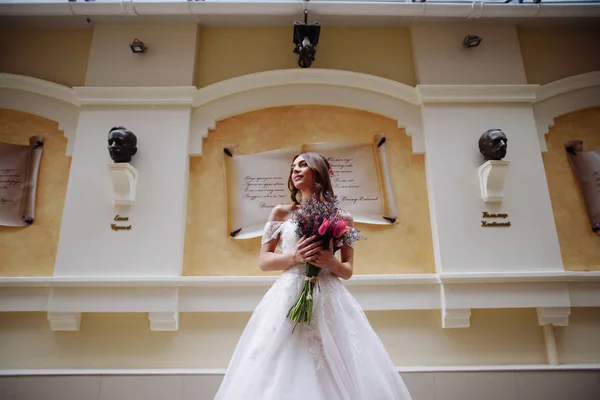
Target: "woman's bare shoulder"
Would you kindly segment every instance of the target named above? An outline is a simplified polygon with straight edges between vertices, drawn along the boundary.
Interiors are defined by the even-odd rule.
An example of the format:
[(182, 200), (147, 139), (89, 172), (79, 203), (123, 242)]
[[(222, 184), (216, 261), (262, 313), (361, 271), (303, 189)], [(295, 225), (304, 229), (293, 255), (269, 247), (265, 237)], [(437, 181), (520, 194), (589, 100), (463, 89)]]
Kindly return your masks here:
[(273, 208), (269, 217), (269, 221), (284, 221), (288, 219), (289, 219), (290, 215), (289, 215), (291, 211), (293, 206), (292, 205), (284, 204), (279, 204)]

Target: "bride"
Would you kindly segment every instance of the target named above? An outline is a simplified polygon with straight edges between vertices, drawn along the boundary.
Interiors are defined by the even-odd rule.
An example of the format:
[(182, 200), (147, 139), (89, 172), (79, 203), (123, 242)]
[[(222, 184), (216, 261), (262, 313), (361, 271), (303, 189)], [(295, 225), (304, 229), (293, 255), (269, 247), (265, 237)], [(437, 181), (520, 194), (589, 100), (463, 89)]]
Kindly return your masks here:
[[(237, 345), (215, 400), (410, 400), (410, 394), (377, 335), (373, 330), (358, 303), (345, 287), (340, 279), (349, 279), (353, 273), (353, 248), (345, 245), (341, 250), (341, 260), (336, 259), (331, 250), (323, 250), (315, 237), (297, 238), (290, 213), (299, 207), (300, 199), (309, 199), (313, 196), (333, 195), (329, 164), (325, 157), (315, 153), (304, 153), (293, 159), (288, 184), (292, 199), (292, 205), (279, 205), (273, 209), (264, 230), (259, 260), (260, 268), (264, 271), (284, 270), (282, 274), (267, 292), (253, 313)], [(303, 287), (305, 274), (305, 261), (322, 268), (317, 280), (319, 290), (315, 289), (313, 316), (310, 325), (290, 321), (286, 316)], [(352, 216), (344, 216), (352, 226)]]

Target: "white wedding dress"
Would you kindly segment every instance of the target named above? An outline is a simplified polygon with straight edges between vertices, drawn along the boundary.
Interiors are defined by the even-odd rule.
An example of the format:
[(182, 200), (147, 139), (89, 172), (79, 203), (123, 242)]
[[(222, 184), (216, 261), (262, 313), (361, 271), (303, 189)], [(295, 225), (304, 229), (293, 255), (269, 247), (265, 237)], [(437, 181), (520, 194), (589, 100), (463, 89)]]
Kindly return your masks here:
[[(338, 278), (324, 268), (318, 276), (318, 288), (316, 288), (312, 321), (310, 326), (298, 323), (293, 333), (295, 323), (287, 319), (288, 311), (298, 298), (304, 282), (304, 265), (300, 264), (283, 272), (266, 294), (253, 313), (237, 345), (215, 400), (410, 400), (410, 394), (377, 335), (373, 330), (358, 303)], [(262, 244), (279, 236), (278, 249), (285, 253), (294, 251), (298, 239), (291, 219), (284, 222), (270, 221), (266, 224)]]

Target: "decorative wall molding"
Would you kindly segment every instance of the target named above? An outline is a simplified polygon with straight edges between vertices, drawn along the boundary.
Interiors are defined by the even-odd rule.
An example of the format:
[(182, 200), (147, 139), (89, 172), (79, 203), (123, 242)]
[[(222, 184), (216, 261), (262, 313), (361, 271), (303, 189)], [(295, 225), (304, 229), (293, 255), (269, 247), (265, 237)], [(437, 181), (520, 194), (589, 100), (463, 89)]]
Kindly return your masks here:
[(71, 156), (73, 151), (77, 124), (79, 113), (79, 104), (72, 89), (62, 85), (36, 78), (26, 76), (4, 73), (0, 73), (0, 108), (8, 109), (30, 113), (58, 122), (58, 129), (63, 132), (68, 141), (66, 155)]
[(277, 86), (308, 85), (322, 85), (355, 88), (364, 91), (369, 91), (381, 94), (416, 105), (420, 104), (418, 93), (414, 87), (392, 80), (372, 75), (342, 70), (324, 69), (287, 69), (285, 70), (275, 70), (250, 74), (225, 80), (198, 90), (194, 99), (193, 107), (199, 107), (222, 98), (247, 91)]
[(468, 328), (470, 325), (471, 309), (450, 309), (442, 308), (442, 328)]
[(37, 78), (9, 73), (0, 73), (0, 88), (5, 89), (9, 89), (33, 93), (67, 103), (75, 106), (79, 106), (72, 89), (66, 86)]
[(366, 74), (346, 71), (322, 69), (291, 69), (269, 71), (240, 76), (199, 89), (195, 96), (193, 105), (197, 107), (192, 118), (190, 155), (202, 155), (203, 140), (216, 125), (217, 121), (236, 115), (265, 108), (309, 104), (327, 105), (354, 108), (376, 113), (397, 120), (398, 126), (406, 129), (406, 134), (412, 137), (413, 153), (424, 153), (421, 117), (418, 94), (415, 88), (398, 82)]
[[(157, 330), (177, 330), (179, 312), (251, 312), (276, 279), (272, 277), (214, 276), (216, 277), (98, 278), (24, 277), (0, 278), (0, 312), (11, 311), (48, 312), (54, 329), (71, 328), (76, 325), (76, 314), (88, 312), (148, 312), (151, 328)], [(470, 310), (486, 308), (542, 308), (544, 318), (558, 325), (557, 314), (564, 321), (565, 312), (557, 313), (570, 307), (600, 307), (600, 272), (547, 272), (549, 273), (446, 274), (358, 275), (344, 282), (365, 310), (442, 310), (442, 326), (447, 327), (468, 327)], [(63, 315), (69, 315), (68, 322), (63, 323)]]
[(600, 70), (588, 73), (582, 74), (555, 81), (539, 87), (536, 93), (537, 99), (533, 107), (541, 151), (547, 151), (545, 136), (553, 125), (555, 118), (572, 112), (588, 108), (600, 106)]
[(56, 331), (79, 331), (81, 323), (81, 313), (67, 312), (48, 312), (47, 317), (50, 323), (51, 330)]
[(544, 326), (550, 324), (554, 326), (568, 326), (569, 316), (571, 312), (571, 307), (547, 307), (545, 308), (538, 308), (537, 310), (538, 322), (540, 326)]
[(74, 87), (73, 90), (78, 103), (82, 106), (131, 105), (170, 105), (191, 106), (197, 89), (192, 86), (177, 87)]
[(429, 103), (532, 103), (542, 152), (546, 150), (544, 135), (553, 124), (555, 117), (574, 111), (600, 105), (600, 71), (577, 75), (541, 86), (535, 85), (419, 85), (413, 87), (388, 79), (349, 71), (318, 69), (289, 69), (263, 72), (237, 77), (199, 89), (192, 86), (178, 87), (68, 87), (36, 78), (0, 72), (0, 107), (31, 113), (56, 121), (68, 140), (67, 155), (72, 154), (80, 106), (142, 106), (169, 105), (194, 107), (190, 139), (190, 155), (202, 155), (203, 140), (221, 119), (264, 108), (302, 104), (319, 104), (354, 108), (380, 114), (395, 119), (412, 139), (413, 153), (425, 153), (421, 113), (421, 105)]
[(177, 312), (150, 312), (149, 315), (150, 329), (153, 331), (178, 331), (179, 313)]
[[(95, 376), (99, 375), (106, 376), (114, 375), (121, 376), (128, 376), (187, 375), (225, 375), (226, 368), (163, 368), (145, 369), (141, 368), (135, 369), (106, 368), (90, 369), (56, 369), (0, 369), (0, 377), (15, 376), (82, 376), (86, 375)], [(498, 372), (509, 371), (513, 372), (520, 371), (587, 371), (600, 370), (600, 364), (562, 364), (558, 365), (538, 364), (519, 364), (515, 365), (479, 365), (467, 366), (463, 365), (449, 366), (397, 366), (396, 370), (401, 373), (424, 373), (447, 372)]]
[(600, 86), (600, 71), (595, 71), (569, 77), (555, 81), (539, 87), (536, 92), (536, 103), (558, 96), (565, 93), (597, 86)]
[(560, 271), (550, 271), (546, 272), (523, 272), (519, 273), (513, 272), (486, 272), (464, 273), (444, 273), (436, 274), (439, 278), (441, 282), (446, 284), (457, 283), (539, 283), (562, 282), (572, 283), (585, 282), (600, 282), (600, 271), (596, 272)]
[(417, 89), (419, 94), (420, 104), (431, 103), (533, 103), (536, 99), (536, 90), (539, 85), (417, 85)]

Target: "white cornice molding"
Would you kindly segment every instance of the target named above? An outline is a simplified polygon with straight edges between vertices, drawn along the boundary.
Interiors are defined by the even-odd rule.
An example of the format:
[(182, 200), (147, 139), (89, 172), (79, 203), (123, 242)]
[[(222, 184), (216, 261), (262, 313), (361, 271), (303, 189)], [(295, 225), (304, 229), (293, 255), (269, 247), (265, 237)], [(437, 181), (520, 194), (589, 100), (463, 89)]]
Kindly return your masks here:
[(442, 283), (505, 283), (556, 282), (600, 282), (600, 272), (581, 272), (565, 271), (563, 272), (522, 272), (524, 273), (512, 272), (480, 273), (442, 273), (437, 275)]
[(548, 99), (565, 93), (597, 86), (600, 86), (600, 71), (593, 71), (595, 72), (586, 73), (573, 76), (558, 80), (539, 87), (536, 94), (536, 102), (541, 102)]
[(198, 90), (194, 99), (194, 107), (201, 106), (221, 98), (252, 90), (280, 86), (305, 85), (322, 85), (354, 88), (384, 95), (415, 105), (419, 105), (418, 93), (414, 87), (392, 80), (372, 75), (342, 70), (324, 69), (287, 69), (285, 70), (275, 70), (250, 74), (222, 81)]
[(44, 96), (70, 104), (74, 106), (78, 106), (73, 89), (66, 86), (40, 79), (26, 76), (6, 73), (0, 73), (0, 88), (5, 89), (9, 89), (28, 92)]
[(71, 156), (74, 145), (77, 123), (79, 115), (79, 105), (71, 88), (62, 85), (36, 78), (26, 76), (4, 73), (0, 73), (0, 107), (34, 114), (57, 122), (59, 128), (67, 139), (66, 155)]
[[(19, 311), (48, 312), (50, 317), (69, 315), (74, 322), (80, 313), (93, 312), (147, 312), (154, 323), (153, 329), (177, 329), (178, 312), (251, 312), (277, 277), (214, 276), (210, 277), (122, 277), (116, 278), (94, 277), (14, 277), (0, 278), (0, 312)], [(365, 310), (442, 310), (444, 327), (466, 327), (470, 324), (467, 316), (472, 308), (540, 308), (551, 309), (571, 307), (600, 307), (600, 272), (552, 272), (506, 273), (405, 274), (391, 275), (357, 275), (344, 283)], [(460, 323), (449, 323), (458, 319), (448, 318), (456, 315), (460, 309)], [(62, 329), (60, 324), (55, 324), (56, 329)], [(77, 324), (69, 324), (72, 329)]]
[(78, 103), (82, 106), (131, 105), (172, 105), (191, 106), (197, 89), (192, 86), (177, 87), (77, 87), (73, 89)]
[(418, 90), (420, 103), (482, 103), (533, 103), (536, 99), (536, 91), (539, 85), (417, 85), (416, 89)]
[(539, 87), (536, 94), (537, 100), (533, 106), (537, 129), (541, 151), (547, 151), (545, 136), (553, 125), (555, 118), (572, 112), (588, 108), (600, 106), (600, 71), (594, 71), (565, 78)]
[[(113, 375), (124, 376), (191, 375), (204, 376), (225, 375), (226, 368), (106, 368), (74, 368), (70, 369), (58, 368), (47, 368), (45, 369), (0, 369), (0, 376), (4, 377), (19, 376), (83, 376), (87, 375), (94, 376), (108, 376)], [(430, 366), (398, 366), (394, 368), (400, 373), (425, 373), (448, 372), (484, 372), (549, 371), (583, 371), (600, 370), (600, 364), (562, 364), (558, 365), (540, 364), (519, 364), (515, 365), (452, 365)]]
[[(277, 280), (278, 276), (197, 276), (163, 277), (68, 277), (43, 276), (33, 276), (29, 277), (0, 277), (0, 288), (15, 287), (111, 287), (138, 287), (142, 288), (147, 287), (263, 287), (271, 285)], [(481, 283), (524, 283), (537, 282), (541, 283), (556, 282), (600, 282), (600, 271), (586, 272), (568, 271), (550, 272), (511, 272), (471, 273), (467, 272), (430, 274), (383, 274), (355, 275), (349, 280), (343, 282), (346, 286), (353, 287), (381, 285), (416, 285), (466, 283), (472, 284)]]

